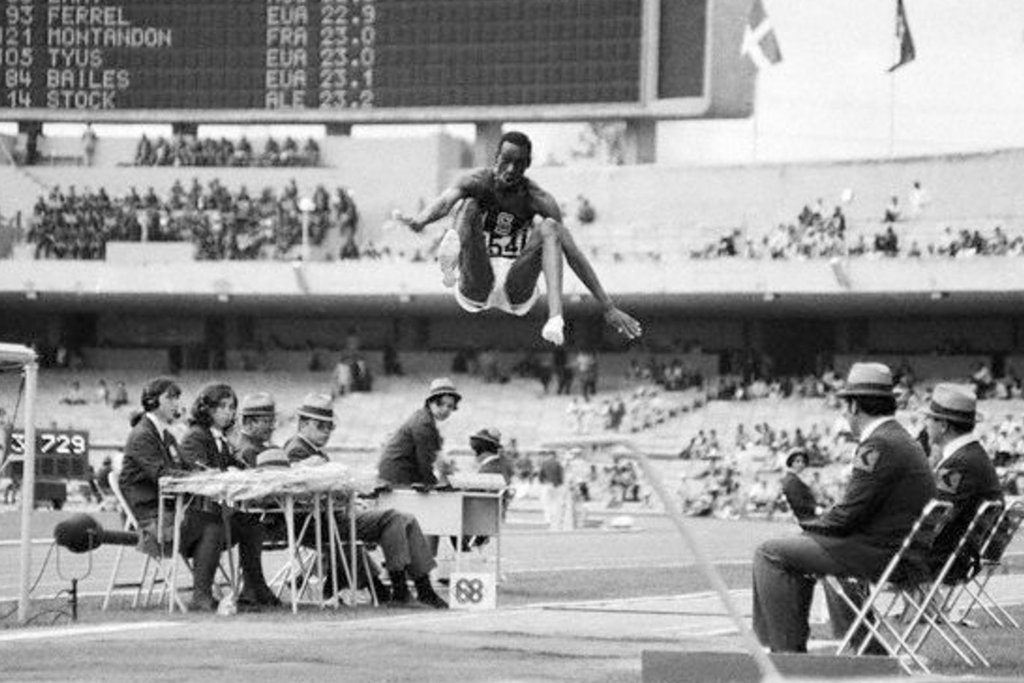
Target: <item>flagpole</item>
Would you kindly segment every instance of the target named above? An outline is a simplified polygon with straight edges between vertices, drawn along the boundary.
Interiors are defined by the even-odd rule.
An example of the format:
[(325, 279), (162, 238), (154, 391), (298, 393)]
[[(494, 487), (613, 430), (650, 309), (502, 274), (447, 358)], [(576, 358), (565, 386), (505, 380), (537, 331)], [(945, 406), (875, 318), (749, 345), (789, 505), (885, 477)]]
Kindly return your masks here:
[(758, 158), (759, 128), (759, 89), (758, 85), (759, 76), (755, 77), (753, 89), (753, 104), (752, 127), (753, 138), (752, 141), (752, 162), (757, 162)]
[[(889, 80), (889, 123), (888, 146), (888, 156), (891, 160), (894, 156), (895, 142), (895, 74), (897, 69), (892, 69), (888, 72)], [(901, 47), (899, 38), (894, 44), (892, 49), (893, 53), (893, 64), (899, 61), (901, 54)], [(897, 11), (897, 26), (899, 23), (898, 9)]]
[(888, 155), (891, 160), (894, 156), (895, 142), (895, 71), (889, 73), (889, 125), (888, 148)]

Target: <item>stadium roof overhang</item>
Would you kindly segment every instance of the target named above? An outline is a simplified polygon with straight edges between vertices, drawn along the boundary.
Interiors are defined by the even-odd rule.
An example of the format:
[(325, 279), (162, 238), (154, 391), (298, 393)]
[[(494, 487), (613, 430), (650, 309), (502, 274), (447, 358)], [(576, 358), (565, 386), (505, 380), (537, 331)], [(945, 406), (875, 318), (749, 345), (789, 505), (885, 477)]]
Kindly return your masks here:
[[(443, 288), (435, 264), (373, 261), (297, 264), (277, 262), (198, 262), (128, 265), (81, 261), (6, 261), (0, 272), (0, 311), (81, 312), (140, 311), (148, 314), (303, 315), (456, 315), (460, 311), (449, 290)], [(736, 259), (666, 263), (595, 263), (605, 287), (622, 307), (645, 314), (772, 317), (787, 316), (838, 318), (857, 316), (963, 316), (1018, 315), (1024, 308), (1024, 271), (1017, 257), (991, 257), (968, 260), (853, 260), (839, 267), (826, 261), (764, 262)], [(592, 297), (574, 277), (566, 275), (565, 304), (570, 314), (598, 308)]]

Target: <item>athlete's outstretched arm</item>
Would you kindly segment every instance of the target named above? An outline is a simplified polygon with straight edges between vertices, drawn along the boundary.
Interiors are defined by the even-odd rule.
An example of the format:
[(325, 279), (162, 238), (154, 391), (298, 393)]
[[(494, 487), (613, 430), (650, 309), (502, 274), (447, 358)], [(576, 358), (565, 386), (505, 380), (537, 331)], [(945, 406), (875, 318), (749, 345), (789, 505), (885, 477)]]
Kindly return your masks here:
[(642, 328), (639, 322), (627, 313), (616, 307), (610, 296), (606, 293), (595, 271), (586, 256), (578, 246), (568, 229), (563, 226), (561, 228), (561, 243), (568, 265), (599, 303), (602, 307), (606, 323), (628, 339), (638, 339), (642, 334)]
[(564, 225), (560, 208), (552, 195), (534, 185), (533, 192), (536, 201), (535, 208), (539, 214), (555, 221), (558, 226), (559, 239), (567, 264), (602, 306), (606, 323), (621, 334), (630, 340), (638, 338), (642, 335), (642, 328), (639, 322), (631, 316), (615, 306), (609, 295), (605, 291), (595, 271), (586, 256), (576, 243), (571, 233)]
[(457, 183), (443, 192), (414, 217), (410, 217), (397, 212), (393, 215), (395, 219), (404, 223), (415, 232), (420, 232), (428, 225), (448, 215), (460, 199), (465, 197), (466, 193), (461, 183)]

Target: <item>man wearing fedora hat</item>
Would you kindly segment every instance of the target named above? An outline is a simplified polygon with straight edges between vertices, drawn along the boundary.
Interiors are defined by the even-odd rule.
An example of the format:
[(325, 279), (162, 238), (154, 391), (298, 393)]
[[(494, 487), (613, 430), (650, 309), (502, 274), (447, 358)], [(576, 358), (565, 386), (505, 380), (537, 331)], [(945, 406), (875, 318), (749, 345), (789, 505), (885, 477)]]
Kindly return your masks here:
[(298, 422), (296, 434), (287, 441), (283, 447), (288, 456), (290, 462), (295, 463), (312, 459), (326, 462), (330, 459), (324, 449), (335, 427), (335, 420), (332, 397), (326, 394), (310, 393), (305, 396), (302, 404), (297, 411)]
[(444, 442), (436, 424), (447, 419), (457, 409), (462, 397), (451, 380), (445, 376), (431, 382), (423, 405), (398, 428), (385, 444), (378, 466), (379, 477), (390, 484), (398, 486), (435, 486), (439, 481), (434, 472), (434, 465)]
[[(396, 605), (404, 605), (412, 602), (407, 579), (412, 578), (416, 591), (416, 598), (419, 603), (444, 610), (449, 606), (433, 589), (430, 580), (430, 572), (436, 565), (433, 552), (414, 516), (391, 509), (358, 510), (355, 517), (356, 535), (358, 540), (379, 545), (384, 556), (391, 582), (391, 590), (387, 592), (374, 575), (369, 577), (381, 602)], [(287, 442), (284, 448), (289, 463), (320, 464), (330, 460), (324, 449), (335, 427), (332, 397), (324, 394), (308, 394), (297, 412), (299, 417), (296, 435)], [(350, 526), (346, 511), (336, 513), (339, 531), (345, 536)], [(324, 585), (325, 592), (331, 592), (334, 586)]]
[[(935, 475), (939, 499), (950, 501), (954, 505), (953, 516), (937, 537), (929, 553), (929, 566), (934, 570), (939, 569), (956, 546), (983, 501), (1003, 499), (1002, 490), (993, 462), (973, 432), (978, 418), (975, 394), (963, 387), (954, 384), (944, 383), (934, 386), (929, 404), (923, 411), (928, 439), (938, 459), (935, 466)], [(979, 548), (966, 548), (953, 565), (947, 580), (958, 581), (966, 577), (977, 559)]]
[[(936, 491), (935, 482), (921, 447), (895, 419), (896, 404), (890, 368), (880, 363), (855, 363), (850, 370), (844, 388), (838, 392), (852, 431), (859, 441), (853, 460), (852, 472), (844, 497), (821, 516), (801, 521), (803, 534), (764, 542), (755, 552), (753, 567), (753, 627), (760, 641), (774, 652), (805, 652), (809, 635), (808, 618), (816, 577), (827, 575), (855, 578), (874, 578), (880, 574)], [(848, 628), (853, 616), (840, 597), (826, 590), (834, 631), (841, 635)], [(884, 652), (877, 643), (870, 644), (869, 652)]]
[(239, 404), (240, 428), (235, 446), (237, 458), (251, 468), (257, 466), (257, 456), (263, 451), (274, 446), (270, 442), (276, 423), (276, 404), (272, 394), (265, 392), (259, 392), (245, 395)]

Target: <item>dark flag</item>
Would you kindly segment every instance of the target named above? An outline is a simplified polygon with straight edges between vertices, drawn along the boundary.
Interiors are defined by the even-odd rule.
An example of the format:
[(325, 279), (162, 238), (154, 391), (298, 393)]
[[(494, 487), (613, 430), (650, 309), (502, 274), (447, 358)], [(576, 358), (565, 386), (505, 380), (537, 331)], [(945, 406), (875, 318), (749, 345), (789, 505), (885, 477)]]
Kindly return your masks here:
[(898, 62), (889, 68), (887, 72), (892, 72), (915, 59), (916, 53), (910, 29), (904, 8), (903, 0), (897, 0), (895, 36), (899, 46), (899, 58)]

